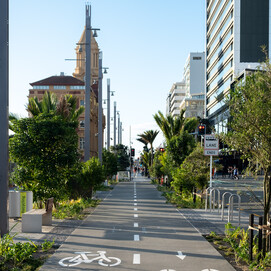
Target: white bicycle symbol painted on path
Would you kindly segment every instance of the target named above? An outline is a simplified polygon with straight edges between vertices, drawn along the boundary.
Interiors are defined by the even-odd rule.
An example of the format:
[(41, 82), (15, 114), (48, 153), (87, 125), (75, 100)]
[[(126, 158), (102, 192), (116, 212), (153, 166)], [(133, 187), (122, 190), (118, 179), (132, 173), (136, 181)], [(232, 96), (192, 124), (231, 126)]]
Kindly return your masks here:
[[(91, 263), (95, 261), (98, 261), (99, 264), (103, 266), (115, 266), (120, 264), (121, 262), (122, 261), (118, 258), (114, 257), (105, 257), (106, 251), (97, 251), (97, 253), (95, 254), (91, 252), (75, 252), (76, 254), (80, 254), (79, 255), (72, 257), (67, 257), (59, 261), (59, 264), (64, 267), (70, 267), (78, 265), (82, 263)], [(90, 259), (87, 257), (91, 257), (91, 256), (95, 258)]]

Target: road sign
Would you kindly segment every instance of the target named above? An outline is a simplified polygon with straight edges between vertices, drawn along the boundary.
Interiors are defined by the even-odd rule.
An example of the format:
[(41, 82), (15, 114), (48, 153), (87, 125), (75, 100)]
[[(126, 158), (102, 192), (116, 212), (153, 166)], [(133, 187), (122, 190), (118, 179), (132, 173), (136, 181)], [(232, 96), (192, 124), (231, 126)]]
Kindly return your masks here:
[(218, 156), (219, 148), (219, 140), (214, 136), (216, 135), (209, 134), (204, 136), (204, 155), (209, 156)]
[(218, 156), (219, 155), (219, 151), (217, 150), (204, 150), (204, 155), (207, 156)]
[(218, 150), (219, 148), (219, 140), (214, 136), (216, 135), (209, 134), (204, 136), (204, 149), (207, 150)]

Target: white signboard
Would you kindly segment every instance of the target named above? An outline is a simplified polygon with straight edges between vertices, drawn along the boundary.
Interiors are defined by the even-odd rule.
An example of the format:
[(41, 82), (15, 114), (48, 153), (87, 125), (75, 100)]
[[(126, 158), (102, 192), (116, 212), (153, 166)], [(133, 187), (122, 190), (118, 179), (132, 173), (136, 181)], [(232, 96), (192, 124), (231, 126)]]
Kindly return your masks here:
[(207, 133), (204, 137), (204, 149), (207, 150), (219, 150), (219, 141), (214, 135), (208, 134), (207, 136)]
[(214, 136), (216, 135), (206, 134), (204, 137), (204, 155), (209, 156), (218, 156), (219, 152), (219, 140)]
[(218, 156), (219, 155), (219, 151), (217, 150), (204, 150), (204, 155), (207, 156)]

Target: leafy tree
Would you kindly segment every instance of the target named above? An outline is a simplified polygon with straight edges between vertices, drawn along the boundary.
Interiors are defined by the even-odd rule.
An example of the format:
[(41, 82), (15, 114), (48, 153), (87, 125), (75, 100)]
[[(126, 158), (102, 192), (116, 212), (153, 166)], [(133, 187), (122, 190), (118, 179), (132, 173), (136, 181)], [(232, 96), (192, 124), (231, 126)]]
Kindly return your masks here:
[(147, 130), (149, 131), (145, 131), (143, 134), (139, 134), (139, 139), (136, 139), (139, 141), (144, 143), (145, 145), (150, 144), (151, 160), (151, 166), (153, 163), (153, 143), (155, 139), (159, 132), (160, 131)]
[(105, 175), (107, 179), (112, 179), (112, 176), (117, 174), (118, 168), (118, 162), (117, 158), (115, 154), (105, 149), (103, 149), (102, 158), (104, 170)]
[(209, 177), (209, 165), (208, 167), (209, 160), (209, 156), (204, 156), (203, 152), (203, 148), (199, 145), (198, 145), (189, 156), (187, 156), (181, 166), (175, 172), (173, 179), (172, 185), (177, 193), (182, 193), (183, 191), (187, 192), (191, 192), (193, 188), (199, 188), (202, 192), (208, 183)]
[(130, 165), (130, 157), (128, 153), (128, 147), (121, 144), (117, 144), (119, 145), (113, 146), (111, 148), (112, 152), (116, 155), (117, 159), (117, 163), (118, 171), (125, 171)]
[(153, 165), (151, 166), (150, 173), (151, 177), (155, 179), (160, 179), (164, 174), (162, 170), (163, 166), (161, 162), (161, 156), (163, 156), (163, 152), (159, 151), (156, 151), (154, 155)]
[(172, 163), (175, 167), (179, 167), (187, 156), (192, 152), (196, 145), (195, 140), (193, 135), (190, 135), (187, 131), (183, 131), (178, 135), (174, 136), (170, 139), (168, 141), (167, 149), (167, 153)]
[(98, 186), (105, 180), (103, 168), (98, 158), (96, 157), (92, 157), (92, 158), (84, 163), (83, 163), (82, 167), (82, 171), (80, 181), (80, 185), (82, 196), (92, 198), (93, 190)]
[(52, 113), (42, 114), (32, 118), (24, 118), (13, 121), (14, 136), (9, 140), (10, 146), (10, 157), (19, 166), (16, 173), (19, 178), (13, 181), (25, 189), (32, 190), (36, 199), (44, 200), (49, 197), (53, 197), (57, 200), (67, 196), (65, 189), (59, 189), (66, 187), (67, 179), (70, 169), (79, 161), (78, 148), (78, 136), (76, 130), (79, 122), (73, 121), (67, 121), (51, 112)]
[(271, 66), (268, 59), (257, 71), (236, 84), (234, 89), (231, 89), (228, 101), (231, 116), (229, 125), (230, 131), (224, 138), (229, 147), (235, 149), (239, 150), (244, 154), (244, 158), (248, 158), (252, 166), (258, 163), (264, 172), (263, 189), (264, 195), (263, 199), (264, 219), (264, 223), (266, 226), (268, 220), (270, 207), (271, 193), (271, 98)]

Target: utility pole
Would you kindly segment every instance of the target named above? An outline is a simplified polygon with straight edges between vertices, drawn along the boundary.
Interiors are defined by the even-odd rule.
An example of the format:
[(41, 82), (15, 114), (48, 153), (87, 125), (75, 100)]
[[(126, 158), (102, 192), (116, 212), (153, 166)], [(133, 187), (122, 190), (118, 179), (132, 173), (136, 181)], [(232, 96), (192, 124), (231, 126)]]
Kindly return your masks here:
[(103, 120), (102, 99), (102, 76), (103, 78), (102, 69), (102, 53), (100, 50), (99, 55), (99, 73), (98, 92), (98, 157), (101, 164), (102, 164), (102, 151), (103, 139), (103, 135), (102, 124)]
[(116, 100), (114, 103), (114, 148), (116, 145)]
[(9, 102), (9, 87), (8, 83), (9, 79), (9, 63), (8, 59), (9, 55), (9, 49), (8, 45), (9, 39), (9, 0), (2, 0), (0, 3), (0, 123), (1, 127), (0, 132), (0, 235), (2, 236), (9, 231), (7, 202), (8, 202), (8, 116), (9, 108), (8, 110)]
[(110, 79), (107, 79), (107, 150), (111, 149), (110, 148)]
[(85, 73), (85, 121), (84, 150), (84, 160), (85, 162), (89, 160), (90, 156), (90, 96), (91, 68), (91, 5), (86, 5), (86, 48), (86, 52)]

